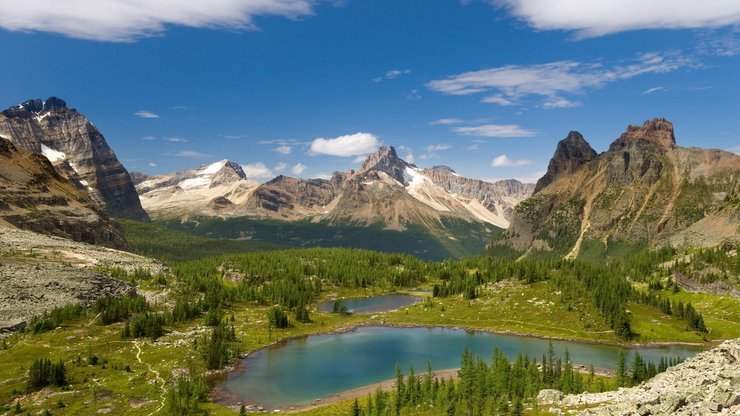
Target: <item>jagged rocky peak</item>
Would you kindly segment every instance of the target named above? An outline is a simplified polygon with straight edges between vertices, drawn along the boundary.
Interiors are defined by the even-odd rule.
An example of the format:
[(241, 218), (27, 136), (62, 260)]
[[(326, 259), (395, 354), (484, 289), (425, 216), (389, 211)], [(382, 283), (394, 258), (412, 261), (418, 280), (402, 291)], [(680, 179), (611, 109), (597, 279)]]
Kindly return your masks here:
[(223, 160), (201, 168), (201, 175), (212, 175), (210, 187), (218, 186), (222, 184), (234, 182), (247, 179), (247, 176), (239, 164), (228, 160)]
[(48, 99), (44, 100), (38, 98), (28, 100), (14, 107), (9, 108), (3, 112), (6, 116), (19, 116), (24, 114), (22, 113), (37, 114), (47, 111), (54, 110), (67, 109), (67, 105), (65, 101), (56, 97), (49, 97)]
[(0, 113), (0, 134), (18, 146), (35, 153), (43, 154), (61, 174), (73, 182), (81, 185), (98, 205), (113, 217), (129, 218), (145, 220), (149, 217), (142, 208), (132, 180), (128, 172), (119, 161), (101, 133), (97, 129), (85, 116), (76, 110), (68, 107), (64, 101), (54, 96), (45, 100), (35, 99), (26, 101)]
[(666, 150), (676, 146), (673, 124), (664, 118), (656, 118), (646, 121), (642, 126), (629, 125), (626, 130), (616, 141), (612, 143), (609, 149), (610, 151), (619, 150), (630, 147), (635, 143), (642, 144), (652, 144)]
[(578, 131), (570, 131), (566, 138), (558, 142), (555, 153), (549, 163), (547, 171), (543, 177), (539, 179), (535, 187), (534, 193), (538, 192), (554, 181), (558, 176), (576, 171), (580, 167), (592, 160), (597, 156), (596, 152)]
[(399, 158), (394, 147), (392, 146), (383, 146), (374, 154), (369, 157), (363, 164), (358, 172), (360, 174), (364, 174), (371, 171), (384, 172), (399, 182), (405, 184), (406, 182), (404, 173), (407, 167), (412, 166), (405, 161)]
[(440, 173), (452, 174), (455, 175), (456, 171), (451, 168), (451, 167), (443, 165), (437, 165), (430, 168), (429, 169), (430, 171), (434, 171)]

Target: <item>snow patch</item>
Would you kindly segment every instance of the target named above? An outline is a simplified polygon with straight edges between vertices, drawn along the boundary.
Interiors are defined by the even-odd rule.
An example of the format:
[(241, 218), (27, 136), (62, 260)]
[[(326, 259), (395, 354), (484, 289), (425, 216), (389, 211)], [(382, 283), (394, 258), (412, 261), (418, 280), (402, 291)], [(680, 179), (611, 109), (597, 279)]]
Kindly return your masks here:
[(47, 112), (47, 113), (43, 115), (39, 115), (37, 112), (35, 118), (38, 121), (36, 122), (40, 122), (51, 114), (51, 112)]
[(83, 180), (79, 180), (79, 183), (84, 186), (91, 192), (93, 192), (93, 188), (91, 187), (87, 181)]
[(183, 189), (189, 189), (207, 186), (211, 183), (207, 178), (198, 177), (200, 178), (196, 178), (188, 179), (182, 181), (177, 185)]
[(62, 152), (52, 149), (43, 144), (41, 146), (41, 151), (42, 155), (46, 157), (49, 161), (53, 163), (62, 160), (66, 159), (66, 154)]
[(204, 169), (200, 172), (197, 174), (201, 175), (205, 175), (214, 174), (216, 173), (224, 167), (227, 162), (226, 160), (221, 160), (223, 161), (216, 162), (209, 165)]

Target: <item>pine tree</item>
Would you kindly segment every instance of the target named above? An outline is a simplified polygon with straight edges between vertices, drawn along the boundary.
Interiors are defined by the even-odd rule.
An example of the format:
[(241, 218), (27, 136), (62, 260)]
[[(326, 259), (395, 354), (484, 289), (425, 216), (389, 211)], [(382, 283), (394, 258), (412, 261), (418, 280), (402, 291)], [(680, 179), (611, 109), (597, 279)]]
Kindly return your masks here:
[(622, 387), (626, 386), (626, 382), (627, 378), (626, 369), (625, 355), (624, 351), (620, 349), (618, 353), (616, 366), (615, 373), (615, 382), (617, 387)]

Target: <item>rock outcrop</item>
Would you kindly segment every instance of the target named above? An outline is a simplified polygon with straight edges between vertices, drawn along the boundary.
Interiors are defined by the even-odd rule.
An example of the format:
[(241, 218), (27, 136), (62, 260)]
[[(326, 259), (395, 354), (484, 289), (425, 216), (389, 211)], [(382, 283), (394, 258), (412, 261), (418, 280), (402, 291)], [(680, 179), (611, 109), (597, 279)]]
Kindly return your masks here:
[(18, 147), (6, 139), (0, 138), (0, 225), (11, 226), (72, 239), (72, 240), (118, 248), (126, 248), (126, 242), (119, 227), (90, 197), (84, 185), (72, 182), (58, 173), (46, 157)]
[(0, 321), (0, 332), (14, 327), (23, 322), (27, 322), (33, 316), (47, 312), (56, 307), (72, 303), (81, 303), (89, 305), (102, 296), (121, 296), (134, 290), (133, 285), (106, 275), (99, 268), (120, 268), (129, 272), (139, 269), (150, 270), (153, 274), (166, 271), (165, 266), (156, 261), (130, 253), (104, 247), (76, 242), (71, 240), (37, 233), (31, 231), (0, 227)]
[[(581, 415), (642, 415), (707, 415), (711, 414), (736, 415), (740, 413), (740, 339), (734, 339), (726, 342), (708, 351), (699, 354), (673, 367), (638, 386), (630, 388), (621, 388), (617, 391), (563, 396), (559, 391), (543, 390), (538, 397), (538, 404), (552, 405), (551, 413), (577, 413)], [(578, 412), (571, 409), (583, 409), (584, 406), (589, 408)]]
[(68, 107), (63, 100), (53, 97), (43, 101), (39, 99), (30, 100), (0, 113), (0, 136), (34, 153), (44, 154), (61, 174), (74, 182), (82, 184), (97, 204), (112, 217), (145, 220), (149, 218), (142, 207), (130, 176), (96, 127), (82, 114), (76, 110)]
[[(677, 145), (672, 124), (664, 119), (653, 119), (640, 126), (630, 126), (606, 151), (589, 160), (593, 150), (577, 135), (571, 134), (567, 140), (574, 146), (559, 144), (546, 178), (540, 181), (534, 195), (518, 205), (509, 230), (496, 244), (505, 244), (523, 252), (529, 249), (553, 251), (568, 258), (577, 257), (583, 244), (600, 244), (604, 247), (611, 240), (646, 243), (653, 245), (669, 244), (680, 247), (708, 247), (740, 240), (740, 156), (720, 150), (681, 147)], [(564, 159), (568, 153), (576, 159), (571, 163)]]
[(569, 174), (577, 170), (586, 163), (594, 159), (598, 155), (595, 151), (587, 142), (579, 132), (575, 131), (571, 131), (566, 138), (558, 142), (555, 153), (549, 163), (548, 168), (544, 176), (537, 181), (534, 189), (534, 193), (538, 192), (554, 181), (558, 176)]

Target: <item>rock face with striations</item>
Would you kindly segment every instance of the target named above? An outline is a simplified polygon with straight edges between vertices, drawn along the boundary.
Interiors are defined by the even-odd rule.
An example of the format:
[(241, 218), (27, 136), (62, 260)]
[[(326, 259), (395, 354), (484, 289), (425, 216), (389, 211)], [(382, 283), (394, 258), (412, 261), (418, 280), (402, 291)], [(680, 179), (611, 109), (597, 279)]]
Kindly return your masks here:
[(594, 159), (598, 155), (578, 131), (571, 131), (566, 138), (558, 142), (555, 153), (549, 163), (546, 174), (536, 182), (534, 193), (538, 192), (555, 180), (559, 175), (565, 175), (575, 171), (586, 163)]
[(75, 109), (69, 108), (63, 100), (53, 97), (43, 101), (39, 99), (30, 100), (0, 113), (0, 135), (17, 145), (35, 153), (42, 154), (48, 158), (59, 172), (74, 182), (82, 184), (96, 203), (112, 217), (146, 220), (148, 216), (142, 207), (130, 176), (106, 142), (103, 136), (89, 120)]

